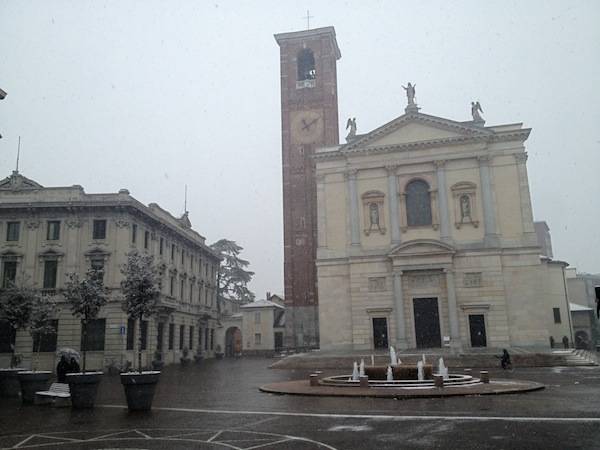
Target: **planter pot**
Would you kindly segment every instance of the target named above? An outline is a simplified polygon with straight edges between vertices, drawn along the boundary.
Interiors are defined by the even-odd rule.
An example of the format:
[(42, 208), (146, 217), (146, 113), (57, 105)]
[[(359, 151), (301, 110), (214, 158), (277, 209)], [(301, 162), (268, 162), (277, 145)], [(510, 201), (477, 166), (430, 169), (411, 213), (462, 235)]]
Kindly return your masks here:
[(220, 352), (219, 352), (215, 353), (216, 360), (217, 359), (223, 359), (224, 355), (224, 353)]
[(35, 394), (38, 391), (44, 391), (48, 389), (52, 372), (48, 371), (22, 371), (18, 373), (18, 378), (20, 383), (22, 399), (22, 402), (26, 404), (34, 404)]
[(152, 363), (152, 367), (154, 371), (160, 371), (164, 367), (165, 363), (164, 361), (160, 360), (153, 360)]
[(136, 372), (121, 373), (121, 382), (124, 386), (128, 407), (130, 411), (146, 411), (151, 409), (153, 399), (156, 385), (159, 381), (160, 371), (147, 371), (142, 373)]
[(73, 408), (93, 408), (97, 393), (97, 389), (103, 374), (102, 372), (87, 372), (85, 373), (74, 373), (66, 375), (66, 379), (69, 386), (71, 398), (71, 403)]
[(180, 362), (182, 366), (188, 366), (190, 364), (191, 360), (190, 358), (180, 358)]
[(195, 355), (194, 358), (194, 360), (196, 364), (200, 364), (204, 358), (203, 357), (202, 355)]
[(20, 392), (20, 385), (18, 377), (18, 373), (27, 370), (23, 368), (7, 368), (5, 369), (0, 369), (0, 397), (18, 397)]

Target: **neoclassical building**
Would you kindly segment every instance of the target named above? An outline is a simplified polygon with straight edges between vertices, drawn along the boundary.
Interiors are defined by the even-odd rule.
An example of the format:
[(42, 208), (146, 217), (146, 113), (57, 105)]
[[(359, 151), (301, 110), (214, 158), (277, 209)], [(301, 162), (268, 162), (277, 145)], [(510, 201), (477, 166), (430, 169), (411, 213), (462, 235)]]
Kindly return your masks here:
[[(177, 361), (187, 346), (191, 356), (200, 352), (209, 357), (213, 356), (215, 348), (215, 331), (218, 325), (216, 290), (219, 258), (205, 243), (205, 238), (193, 230), (186, 213), (178, 219), (153, 202), (147, 206), (134, 199), (125, 188), (116, 193), (87, 194), (81, 186), (45, 187), (15, 171), (8, 177), (0, 181), (0, 271), (2, 287), (10, 281), (25, 281), (58, 301), (60, 311), (54, 322), (57, 333), (43, 340), (42, 366), (49, 368), (55, 365), (54, 351), (59, 347), (81, 348), (81, 325), (79, 320), (71, 315), (68, 306), (61, 301), (61, 290), (68, 272), (84, 273), (90, 266), (103, 267), (105, 285), (111, 289), (111, 300), (102, 310), (99, 317), (89, 327), (88, 354), (89, 367), (98, 369), (134, 360), (134, 351), (137, 345), (139, 328), (127, 320), (119, 299), (121, 275), (120, 270), (126, 259), (126, 253), (134, 249), (153, 255), (162, 275), (160, 303), (160, 314), (144, 322), (142, 342), (144, 364), (148, 364), (156, 350), (160, 350), (166, 363)], [(0, 320), (0, 366), (7, 366), (11, 345), (16, 345), (16, 352), (24, 355), (26, 365), (32, 353), (32, 338), (23, 330), (12, 336), (5, 323)]]
[[(345, 144), (320, 148), (315, 151), (318, 231), (317, 267), (318, 273), (320, 342), (322, 349), (378, 349), (393, 345), (403, 349), (449, 346), (459, 348), (522, 346), (532, 348), (548, 348), (550, 335), (569, 336), (570, 330), (564, 275), (565, 263), (541, 256), (534, 227), (526, 161), (525, 143), (531, 131), (520, 123), (488, 126), (481, 120), (461, 122), (422, 113), (410, 100), (404, 114), (364, 135), (351, 135)], [(556, 323), (556, 314), (562, 315), (563, 322)]]

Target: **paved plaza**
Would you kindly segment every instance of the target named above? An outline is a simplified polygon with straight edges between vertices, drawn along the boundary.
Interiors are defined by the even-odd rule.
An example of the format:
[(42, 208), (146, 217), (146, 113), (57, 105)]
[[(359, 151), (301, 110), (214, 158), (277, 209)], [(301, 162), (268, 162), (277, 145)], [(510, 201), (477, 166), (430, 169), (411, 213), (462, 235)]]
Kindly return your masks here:
[(492, 378), (526, 379), (544, 383), (547, 389), (525, 394), (497, 396), (477, 396), (456, 398), (399, 400), (371, 398), (339, 398), (274, 395), (259, 392), (258, 385), (306, 377), (309, 372), (267, 369), (272, 360), (246, 358), (234, 360), (205, 361), (202, 366), (187, 367), (171, 366), (163, 372), (152, 412), (128, 414), (119, 377), (106, 375), (101, 384), (97, 408), (89, 411), (75, 411), (71, 409), (21, 405), (18, 399), (2, 399), (0, 406), (0, 448), (91, 449), (125, 448), (136, 449), (326, 449), (525, 448), (600, 448), (600, 367), (560, 368), (516, 368), (513, 372), (491, 371)]

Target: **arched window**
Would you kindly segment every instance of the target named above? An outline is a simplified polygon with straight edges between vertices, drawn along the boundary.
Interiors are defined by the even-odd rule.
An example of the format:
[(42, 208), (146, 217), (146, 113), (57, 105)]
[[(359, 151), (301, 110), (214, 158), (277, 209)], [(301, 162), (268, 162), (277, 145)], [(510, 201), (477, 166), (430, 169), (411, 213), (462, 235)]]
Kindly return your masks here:
[(430, 197), (429, 186), (424, 180), (415, 180), (406, 185), (406, 200), (407, 222), (407, 226), (414, 226), (431, 225), (432, 223), (431, 201)]
[(298, 77), (298, 81), (310, 80), (314, 80), (316, 77), (315, 60), (313, 52), (307, 48), (303, 48), (298, 54), (297, 61)]

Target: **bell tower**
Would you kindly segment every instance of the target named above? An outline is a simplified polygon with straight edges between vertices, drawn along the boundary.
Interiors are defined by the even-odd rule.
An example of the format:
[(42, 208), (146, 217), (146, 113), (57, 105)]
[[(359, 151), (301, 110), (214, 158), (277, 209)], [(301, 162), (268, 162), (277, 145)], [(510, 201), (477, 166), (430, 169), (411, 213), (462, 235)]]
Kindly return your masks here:
[(316, 271), (317, 227), (316, 189), (314, 165), (312, 158), (315, 148), (336, 145), (339, 139), (336, 62), (341, 56), (333, 26), (303, 31), (276, 34), (275, 39), (280, 47), (283, 187), (284, 237), (284, 272), (286, 323), (285, 345), (290, 348), (319, 347), (318, 296)]

